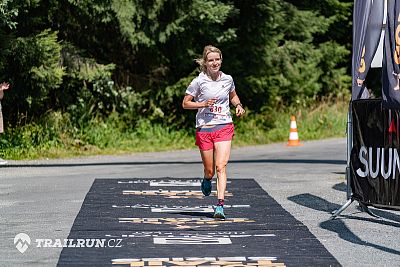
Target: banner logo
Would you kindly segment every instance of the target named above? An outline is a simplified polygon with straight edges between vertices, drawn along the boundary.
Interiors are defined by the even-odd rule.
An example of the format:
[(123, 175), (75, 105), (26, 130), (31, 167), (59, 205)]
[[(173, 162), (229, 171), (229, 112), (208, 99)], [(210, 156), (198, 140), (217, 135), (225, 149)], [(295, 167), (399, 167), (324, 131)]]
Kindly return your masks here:
[(364, 171), (360, 168), (357, 169), (356, 172), (359, 177), (366, 177), (377, 178), (380, 173), (384, 179), (388, 179), (392, 174), (392, 179), (395, 179), (396, 170), (400, 170), (400, 160), (398, 150), (391, 148), (387, 149), (383, 148), (376, 148), (376, 154), (372, 147), (368, 147), (368, 151), (365, 146), (361, 146), (359, 153), (359, 160), (364, 167)]
[(189, 232), (178, 232), (174, 231), (168, 232), (163, 232), (146, 231), (142, 232), (135, 232), (127, 234), (117, 235), (106, 235), (106, 236), (115, 238), (119, 237), (124, 238), (149, 238), (153, 240), (153, 244), (166, 245), (208, 245), (212, 244), (216, 245), (233, 244), (233, 239), (254, 238), (260, 237), (261, 238), (267, 238), (276, 237), (276, 235), (267, 232), (255, 233), (256, 234), (240, 231), (242, 232), (234, 231), (222, 231), (206, 232), (199, 234), (193, 234)]
[[(213, 206), (210, 205), (206, 206), (176, 206), (156, 205), (140, 204), (136, 204), (134, 205), (112, 205), (112, 208), (125, 209), (148, 209), (155, 213), (180, 213), (184, 212), (188, 213), (191, 212), (197, 212), (210, 213), (214, 212)], [(224, 208), (250, 208), (250, 205), (225, 205)]]
[[(182, 199), (191, 198), (202, 199), (204, 196), (202, 192), (200, 191), (196, 191), (188, 190), (184, 191), (172, 190), (163, 190), (159, 189), (161, 190), (123, 190), (123, 195), (147, 196), (162, 196), (166, 198), (178, 198)], [(232, 196), (232, 193), (226, 191), (225, 196)], [(216, 196), (216, 190), (211, 193), (212, 196)]]
[(148, 184), (151, 186), (200, 186), (201, 180), (197, 179), (183, 180), (174, 180), (170, 179), (160, 180), (150, 180), (144, 179), (146, 180), (140, 180), (120, 181), (118, 181), (118, 184)]
[(154, 244), (165, 245), (223, 245), (232, 244), (232, 242), (230, 238), (224, 237), (216, 237), (204, 235), (202, 236), (198, 236), (168, 237), (157, 237), (153, 238), (153, 240)]
[[(400, 52), (400, 25), (399, 23), (396, 27), (395, 34), (395, 47), (394, 56), (394, 60), (396, 64), (400, 64), (400, 56), (399, 58)], [(397, 20), (397, 23), (400, 22), (400, 13), (399, 16)]]
[[(159, 180), (139, 179), (140, 180), (119, 181), (118, 180), (118, 184), (148, 184), (152, 187), (157, 187), (161, 186), (170, 187), (200, 187), (202, 179), (198, 179), (178, 180), (174, 179)], [(228, 184), (232, 183), (230, 182), (232, 181), (227, 181)], [(215, 181), (212, 182), (215, 183)]]
[(365, 55), (365, 47), (364, 45), (362, 52), (360, 63), (359, 69), (357, 70), (361, 73), (364, 73), (366, 69), (366, 65), (364, 57)]
[(20, 233), (16, 235), (14, 239), (14, 243), (16, 247), (20, 253), (24, 253), (28, 248), (31, 243), (31, 239), (30, 238), (27, 234), (23, 233)]
[(396, 126), (393, 119), (392, 118), (388, 131), (388, 133), (396, 133)]
[(158, 225), (170, 225), (177, 229), (189, 229), (194, 228), (213, 227), (217, 227), (222, 224), (239, 223), (252, 223), (256, 222), (247, 218), (232, 218), (224, 220), (216, 220), (212, 218), (118, 218), (119, 223), (147, 224)]
[(134, 258), (116, 259), (112, 259), (112, 264), (115, 265), (138, 266), (151, 266), (155, 267), (170, 266), (205, 266), (224, 266), (228, 267), (236, 266), (234, 267), (250, 266), (254, 267), (259, 266), (285, 266), (285, 264), (276, 262), (277, 257), (245, 257), (237, 256), (235, 257), (206, 257), (202, 258), (196, 257), (174, 258), (144, 258), (140, 259)]

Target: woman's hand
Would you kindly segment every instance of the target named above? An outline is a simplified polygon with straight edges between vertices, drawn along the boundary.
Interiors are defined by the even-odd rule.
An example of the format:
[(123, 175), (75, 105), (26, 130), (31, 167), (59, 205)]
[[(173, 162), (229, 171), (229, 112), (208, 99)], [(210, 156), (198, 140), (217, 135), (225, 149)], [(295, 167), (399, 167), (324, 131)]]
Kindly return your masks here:
[(208, 99), (208, 100), (204, 102), (205, 107), (209, 107), (214, 105), (218, 99), (219, 98), (212, 98)]
[(4, 82), (0, 84), (0, 91), (6, 90), (9, 89), (9, 83)]
[(236, 107), (236, 116), (241, 117), (245, 112), (245, 111), (241, 104), (238, 104)]

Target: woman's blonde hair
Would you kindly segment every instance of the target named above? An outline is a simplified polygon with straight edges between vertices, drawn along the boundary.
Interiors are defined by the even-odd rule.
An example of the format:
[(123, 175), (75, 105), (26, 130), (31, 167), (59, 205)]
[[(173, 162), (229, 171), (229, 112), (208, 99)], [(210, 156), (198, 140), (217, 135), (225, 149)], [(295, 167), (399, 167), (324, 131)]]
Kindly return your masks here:
[(207, 58), (208, 54), (214, 52), (219, 53), (221, 59), (222, 61), (222, 54), (221, 50), (216, 47), (211, 45), (208, 45), (204, 47), (203, 54), (202, 58), (199, 58), (195, 59), (195, 61), (198, 65), (199, 63), (200, 70), (205, 73), (206, 73), (207, 70), (206, 63)]

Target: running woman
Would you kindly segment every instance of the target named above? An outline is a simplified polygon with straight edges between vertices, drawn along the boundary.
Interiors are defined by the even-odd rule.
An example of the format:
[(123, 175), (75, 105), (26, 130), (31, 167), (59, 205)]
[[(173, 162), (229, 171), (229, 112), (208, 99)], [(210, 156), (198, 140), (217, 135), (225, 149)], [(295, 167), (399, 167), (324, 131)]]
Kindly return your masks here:
[(220, 50), (213, 46), (209, 45), (204, 47), (202, 58), (196, 59), (196, 61), (200, 66), (201, 72), (189, 85), (182, 103), (183, 109), (197, 109), (196, 122), (196, 144), (199, 148), (204, 168), (204, 177), (201, 184), (201, 190), (205, 196), (211, 195), (212, 185), (211, 181), (216, 171), (217, 175), (217, 194), (218, 200), (214, 214), (215, 218), (225, 219), (224, 208), (223, 210), (227, 180), (226, 168), (230, 155), (231, 143), (234, 133), (234, 127), (230, 110), (230, 101), (236, 109), (236, 116), (241, 117), (245, 111), (236, 92), (234, 82), (231, 76), (224, 73), (220, 70), (222, 62), (222, 54)]

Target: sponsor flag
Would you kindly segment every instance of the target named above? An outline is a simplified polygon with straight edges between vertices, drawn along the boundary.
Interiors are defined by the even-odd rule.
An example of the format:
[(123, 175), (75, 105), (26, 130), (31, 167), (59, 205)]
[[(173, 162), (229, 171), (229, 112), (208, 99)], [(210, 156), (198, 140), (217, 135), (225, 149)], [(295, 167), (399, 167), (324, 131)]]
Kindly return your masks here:
[(359, 201), (368, 205), (374, 205), (379, 207), (383, 207), (400, 209), (400, 157), (399, 128), (400, 110), (387, 109), (383, 107), (381, 99), (370, 99), (366, 100), (359, 100), (353, 101), (352, 107), (353, 123), (353, 146), (350, 157), (351, 175), (350, 183), (354, 198)]
[(382, 72), (382, 90), (383, 106), (386, 108), (400, 108), (400, 70), (399, 66), (400, 62), (400, 27), (399, 22), (400, 0), (388, 0), (387, 25), (387, 29), (385, 32), (385, 39), (384, 44), (385, 44), (383, 65)]
[(352, 100), (369, 98), (369, 94), (364, 82), (378, 46), (382, 29), (384, 14), (384, 1), (360, 0), (356, 0), (354, 3), (353, 18), (353, 46), (352, 69)]

